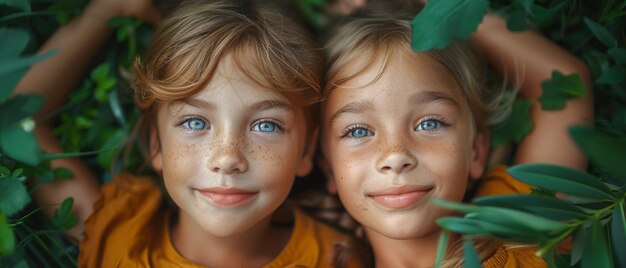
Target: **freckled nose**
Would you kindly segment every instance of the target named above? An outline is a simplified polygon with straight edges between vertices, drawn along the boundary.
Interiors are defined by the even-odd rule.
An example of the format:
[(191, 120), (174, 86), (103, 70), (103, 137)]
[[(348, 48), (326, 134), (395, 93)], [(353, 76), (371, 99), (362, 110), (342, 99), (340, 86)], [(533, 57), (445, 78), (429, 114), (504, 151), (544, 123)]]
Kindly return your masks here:
[(238, 173), (242, 173), (246, 172), (248, 168), (248, 164), (246, 159), (242, 153), (241, 149), (241, 145), (237, 142), (230, 142), (223, 141), (221, 144), (215, 147), (209, 160), (209, 167), (213, 172), (220, 173), (229, 174)]
[(409, 171), (413, 169), (417, 166), (417, 160), (409, 151), (408, 153), (403, 147), (402, 150), (392, 150), (394, 151), (384, 153), (378, 161), (376, 169), (377, 168), (379, 172), (384, 173), (392, 172), (393, 173), (400, 173)]

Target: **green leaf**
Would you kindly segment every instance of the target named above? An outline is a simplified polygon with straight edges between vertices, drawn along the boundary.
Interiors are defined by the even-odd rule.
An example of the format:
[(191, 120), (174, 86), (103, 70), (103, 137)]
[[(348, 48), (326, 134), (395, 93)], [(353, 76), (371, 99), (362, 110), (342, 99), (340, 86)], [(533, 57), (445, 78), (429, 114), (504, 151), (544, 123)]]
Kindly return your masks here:
[(565, 107), (566, 100), (575, 97), (580, 97), (585, 95), (586, 91), (585, 87), (578, 74), (572, 74), (564, 76), (563, 74), (558, 71), (553, 71), (551, 79), (542, 82), (541, 85), (543, 89), (543, 93), (539, 98), (543, 110), (559, 110)]
[(535, 4), (531, 6), (531, 11), (527, 12), (530, 16), (532, 24), (539, 27), (543, 27), (548, 25), (554, 21), (559, 17), (558, 13), (562, 11), (566, 7), (569, 2), (567, 1), (563, 1), (549, 8), (545, 8), (540, 5)]
[(491, 206), (518, 209), (524, 210), (533, 214), (555, 220), (562, 220), (581, 219), (587, 216), (583, 210), (565, 201), (549, 197), (534, 195), (521, 195), (501, 195), (478, 198), (473, 200), (474, 203), (480, 206)]
[(612, 48), (608, 50), (608, 53), (615, 62), (620, 65), (626, 65), (626, 49), (622, 48)]
[(443, 48), (456, 41), (467, 38), (471, 33), (475, 32), (483, 17), (487, 13), (488, 5), (488, 1), (484, 0), (460, 0), (456, 1), (442, 0), (430, 0), (426, 5), (422, 11), (414, 18), (411, 24), (412, 28), (412, 48), (418, 51), (425, 51), (434, 48)]
[(532, 105), (532, 100), (527, 100), (517, 99), (514, 103), (511, 113), (507, 119), (503, 122), (493, 126), (491, 130), (492, 136), (491, 146), (496, 147), (503, 143), (511, 140), (518, 143), (532, 130), (533, 124), (530, 115), (530, 108)]
[(437, 251), (436, 256), (434, 268), (440, 268), (444, 257), (447, 250), (448, 244), (449, 239), (450, 235), (449, 231), (445, 230), (443, 230), (440, 234), (438, 241)]
[(3, 81), (0, 84), (0, 102), (3, 102), (7, 98), (14, 92), (15, 88), (28, 69), (27, 67), (4, 73), (0, 73), (0, 81)]
[(60, 168), (55, 168), (53, 172), (54, 173), (54, 177), (62, 179), (69, 178), (73, 177), (73, 174), (71, 170), (67, 168), (63, 167), (58, 167)]
[(594, 83), (603, 84), (615, 85), (623, 82), (626, 78), (626, 68), (620, 67), (612, 67), (607, 70), (602, 72), (601, 76)]
[(480, 259), (475, 249), (471, 240), (472, 239), (466, 238), (464, 242), (464, 266), (462, 267), (469, 268), (477, 268), (482, 267), (482, 265), (480, 261)]
[(30, 2), (31, 1), (25, 0), (0, 0), (0, 5), (3, 5), (11, 7), (17, 8), (23, 11), (31, 11)]
[(0, 73), (8, 73), (13, 71), (22, 69), (30, 66), (35, 63), (55, 55), (59, 51), (56, 49), (52, 49), (41, 54), (24, 57), (15, 58), (7, 59), (6, 58), (0, 59)]
[(99, 65), (94, 69), (93, 69), (90, 76), (92, 80), (94, 80), (96, 83), (104, 80), (108, 78), (109, 77), (110, 65), (109, 63), (103, 63)]
[(0, 104), (0, 128), (4, 128), (9, 127), (13, 125), (23, 119), (32, 116), (39, 110), (43, 103), (43, 99), (41, 97), (32, 95), (15, 95), (10, 100)]
[(462, 204), (450, 201), (448, 201), (436, 198), (430, 198), (429, 201), (438, 206), (465, 213), (477, 212), (481, 210), (482, 210), (482, 208), (474, 205)]
[(475, 235), (486, 235), (489, 233), (481, 227), (476, 220), (454, 217), (444, 217), (436, 220), (436, 223), (444, 229), (455, 233)]
[(583, 255), (584, 247), (586, 239), (586, 233), (585, 228), (581, 226), (578, 229), (573, 237), (573, 241), (571, 254), (570, 265), (573, 266), (577, 263), (579, 262)]
[(7, 167), (1, 166), (0, 167), (0, 178), (2, 178), (6, 177), (11, 176), (11, 172)]
[(516, 32), (520, 32), (526, 30), (527, 26), (526, 19), (526, 14), (525, 12), (520, 10), (515, 10), (517, 11), (507, 14), (507, 28), (511, 31)]
[(608, 47), (612, 48), (617, 46), (617, 41), (610, 31), (609, 32), (606, 28), (590, 19), (586, 17), (585, 16), (584, 21), (587, 26), (591, 31), (596, 38), (603, 44)]
[(619, 137), (606, 133), (598, 131), (590, 127), (582, 126), (570, 127), (569, 132), (574, 141), (585, 153), (589, 157), (590, 161), (602, 170), (615, 176), (616, 179), (620, 179), (622, 182), (626, 182), (626, 166), (623, 161), (624, 156), (624, 152), (626, 152), (626, 137)]
[(6, 58), (17, 57), (23, 52), (27, 45), (29, 41), (30, 37), (27, 32), (23, 31), (22, 29), (18, 29), (0, 28), (0, 40), (4, 40), (0, 44), (0, 58)]
[(611, 238), (614, 260), (618, 267), (626, 267), (626, 254), (624, 254), (623, 250), (626, 249), (626, 231), (625, 200), (617, 204), (614, 208), (611, 223)]
[(7, 216), (0, 211), (0, 256), (8, 256), (12, 255), (15, 247), (15, 238), (14, 234), (12, 230), (9, 226), (7, 222)]
[(608, 243), (606, 229), (601, 223), (599, 218), (596, 218), (593, 222), (591, 228), (587, 229), (587, 230), (584, 248), (584, 253), (581, 260), (581, 268), (592, 267), (614, 267), (612, 261), (609, 244)]
[(566, 194), (600, 200), (613, 200), (614, 198), (609, 188), (597, 178), (587, 173), (564, 167), (546, 164), (523, 164), (512, 167), (508, 169), (509, 174), (520, 181), (554, 191), (561, 192)]
[(62, 228), (65, 230), (69, 230), (73, 227), (77, 220), (77, 216), (72, 213), (73, 202), (73, 198), (69, 197), (64, 200), (59, 208), (54, 212), (53, 217), (53, 224), (58, 227)]
[[(471, 219), (474, 219), (499, 225), (515, 228), (526, 231), (528, 235), (539, 232), (548, 234), (567, 226), (565, 224), (528, 213), (512, 209), (495, 207), (480, 207), (483, 209), (477, 212), (471, 213)], [(466, 217), (470, 218), (470, 213)]]
[(523, 8), (526, 13), (531, 13), (532, 11), (531, 7), (532, 8), (534, 0), (515, 0), (514, 2), (519, 5), (523, 7)]
[(31, 200), (30, 196), (24, 184), (18, 179), (9, 177), (0, 179), (0, 211), (6, 215), (11, 216), (17, 213), (23, 209)]
[(34, 136), (31, 132), (27, 132), (18, 125), (10, 126), (12, 127), (0, 129), (0, 146), (6, 155), (18, 161), (24, 162), (29, 165), (37, 165), (40, 161), (41, 152)]
[(510, 221), (499, 222), (495, 222), (491, 219), (486, 218), (491, 213), (489, 212), (481, 213), (472, 213), (466, 214), (465, 218), (469, 220), (474, 220), (476, 225), (481, 228), (483, 233), (478, 233), (474, 234), (470, 233), (465, 233), (463, 234), (476, 235), (482, 235), (485, 233), (495, 237), (509, 241), (526, 242), (535, 242), (543, 239), (544, 234), (532, 230), (522, 225), (512, 225)]
[(20, 177), (23, 173), (24, 169), (20, 168), (16, 169), (15, 169), (11, 175), (12, 177), (16, 178)]

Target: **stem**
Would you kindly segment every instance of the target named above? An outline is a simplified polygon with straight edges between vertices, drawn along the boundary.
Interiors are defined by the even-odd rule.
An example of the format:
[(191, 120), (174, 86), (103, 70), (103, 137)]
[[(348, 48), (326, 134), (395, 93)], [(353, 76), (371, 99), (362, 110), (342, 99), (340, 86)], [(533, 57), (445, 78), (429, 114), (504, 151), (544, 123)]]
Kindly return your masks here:
[(607, 211), (611, 210), (618, 204), (622, 202), (626, 199), (626, 193), (620, 198), (614, 199), (615, 202), (611, 204), (604, 208), (600, 209), (596, 211), (592, 214), (585, 218), (571, 224), (569, 224), (567, 229), (557, 237), (548, 241), (548, 242), (535, 253), (536, 256), (541, 257), (547, 252), (550, 252), (556, 245), (558, 243), (569, 236), (571, 233), (585, 223), (596, 218), (597, 218)]

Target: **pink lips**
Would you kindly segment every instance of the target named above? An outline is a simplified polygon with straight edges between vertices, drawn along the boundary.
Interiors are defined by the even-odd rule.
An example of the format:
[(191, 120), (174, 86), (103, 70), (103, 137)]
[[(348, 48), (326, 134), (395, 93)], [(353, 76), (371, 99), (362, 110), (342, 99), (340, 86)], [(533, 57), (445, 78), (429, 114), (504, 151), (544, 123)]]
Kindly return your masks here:
[(408, 207), (417, 203), (426, 195), (432, 190), (432, 187), (414, 186), (404, 186), (400, 187), (393, 187), (384, 190), (368, 194), (366, 195), (371, 198), (379, 204), (385, 207), (393, 209), (400, 209)]
[(252, 199), (257, 196), (258, 192), (251, 191), (237, 188), (221, 188), (217, 187), (215, 188), (202, 189), (197, 190), (200, 194), (208, 199), (213, 203), (219, 206), (236, 206), (241, 204)]

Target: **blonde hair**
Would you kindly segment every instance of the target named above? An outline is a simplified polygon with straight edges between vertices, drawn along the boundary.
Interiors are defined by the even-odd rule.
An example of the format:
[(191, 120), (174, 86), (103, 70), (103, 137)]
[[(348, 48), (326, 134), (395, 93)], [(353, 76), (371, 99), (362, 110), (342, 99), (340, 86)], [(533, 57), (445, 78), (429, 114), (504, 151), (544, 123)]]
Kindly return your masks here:
[(324, 63), (320, 48), (292, 21), (267, 6), (255, 6), (253, 1), (189, 1), (181, 6), (169, 17), (164, 19), (157, 24), (150, 46), (143, 61), (136, 59), (133, 66), (134, 76), (135, 99), (138, 107), (142, 110), (136, 129), (144, 156), (147, 156), (148, 147), (145, 141), (149, 140), (149, 129), (154, 126), (156, 109), (159, 104), (184, 99), (197, 93), (209, 83), (222, 59), (228, 54), (232, 55), (233, 62), (247, 77), (262, 87), (277, 91), (294, 104), (304, 108), (307, 128), (312, 131), (316, 126), (316, 104), (320, 99)]
[[(327, 83), (323, 94), (325, 98), (336, 88), (367, 70), (379, 59), (382, 59), (382, 66), (371, 83), (375, 82), (383, 73), (391, 56), (398, 53), (417, 59), (421, 57), (436, 61), (447, 69), (461, 87), (478, 129), (485, 130), (491, 125), (498, 123), (506, 119), (510, 110), (510, 104), (503, 99), (511, 95), (504, 91), (487, 87), (486, 67), (482, 59), (464, 42), (454, 43), (443, 49), (434, 49), (423, 52), (413, 51), (411, 47), (411, 29), (409, 20), (394, 17), (387, 14), (387, 16), (360, 17), (349, 21), (336, 29), (327, 45)], [(346, 66), (353, 66), (359, 64), (353, 69)]]

